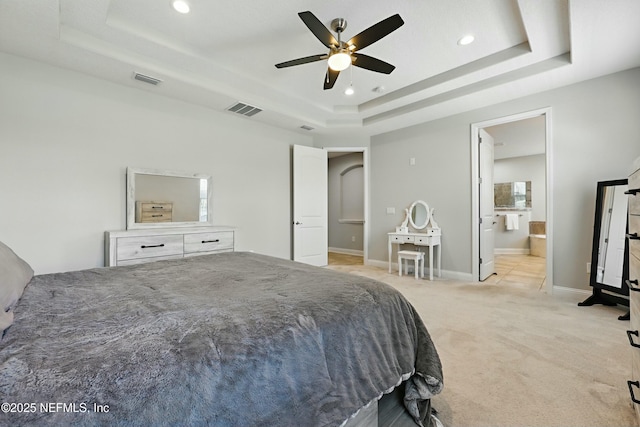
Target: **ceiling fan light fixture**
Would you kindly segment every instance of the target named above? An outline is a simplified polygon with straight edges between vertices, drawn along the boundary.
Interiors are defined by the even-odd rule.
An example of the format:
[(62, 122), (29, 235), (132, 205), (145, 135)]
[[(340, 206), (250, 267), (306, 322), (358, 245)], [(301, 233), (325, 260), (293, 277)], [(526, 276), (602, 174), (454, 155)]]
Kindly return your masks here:
[(355, 91), (352, 85), (350, 85), (345, 89), (344, 93), (349, 96), (354, 94), (355, 92)]
[(190, 12), (190, 6), (188, 2), (184, 0), (172, 0), (171, 4), (174, 9), (178, 12), (184, 14), (186, 14)]
[(351, 56), (343, 50), (337, 52), (332, 54), (328, 59), (328, 65), (332, 70), (337, 71), (342, 71), (348, 68), (351, 64)]

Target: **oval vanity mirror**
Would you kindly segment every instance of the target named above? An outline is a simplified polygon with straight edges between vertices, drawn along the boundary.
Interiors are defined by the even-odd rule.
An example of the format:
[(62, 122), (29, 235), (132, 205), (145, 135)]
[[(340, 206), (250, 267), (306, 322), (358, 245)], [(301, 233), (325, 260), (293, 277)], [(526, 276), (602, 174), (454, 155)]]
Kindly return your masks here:
[(409, 220), (412, 227), (418, 230), (424, 229), (429, 222), (430, 218), (430, 211), (429, 207), (426, 202), (420, 200), (413, 202), (409, 209)]

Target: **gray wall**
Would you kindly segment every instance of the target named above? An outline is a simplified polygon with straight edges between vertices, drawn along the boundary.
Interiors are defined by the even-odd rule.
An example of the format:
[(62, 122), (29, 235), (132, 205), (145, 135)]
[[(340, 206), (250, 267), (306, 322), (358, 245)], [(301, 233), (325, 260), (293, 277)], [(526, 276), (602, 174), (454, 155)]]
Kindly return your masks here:
[(123, 87), (83, 75), (5, 54), (0, 54), (0, 195), (0, 238), (33, 266), (37, 274), (103, 266), (104, 231), (125, 229), (126, 167), (155, 168), (206, 174), (213, 176), (213, 220), (215, 224), (237, 226), (237, 249), (254, 251), (284, 258), (290, 258), (290, 145), (295, 144), (312, 145), (311, 138), (260, 124), (252, 120), (169, 99), (149, 92)]
[[(387, 261), (387, 233), (402, 221), (402, 212), (414, 199), (423, 199), (436, 209), (436, 218), (443, 231), (442, 270), (471, 274), (472, 269), (471, 248), (471, 165), (470, 124), (546, 107), (552, 107), (552, 127), (553, 145), (551, 155), (553, 163), (551, 171), (553, 190), (553, 282), (555, 286), (588, 289), (586, 264), (590, 259), (596, 185), (597, 181), (627, 177), (632, 161), (640, 155), (640, 68), (626, 71), (438, 120), (374, 137), (371, 142), (371, 227), (369, 259)], [(396, 215), (386, 215), (385, 207), (396, 207)], [(416, 157), (416, 166), (409, 166), (409, 157)]]
[[(329, 199), (328, 204), (329, 209), (328, 216), (328, 222), (329, 226), (328, 235), (328, 244), (329, 248), (341, 250), (347, 250), (345, 252), (362, 253), (363, 249), (363, 224), (347, 223), (340, 223), (340, 219), (357, 219), (355, 218), (341, 218), (341, 197), (345, 196), (358, 200), (362, 200), (364, 191), (364, 181), (359, 188), (342, 187), (341, 182), (341, 174), (347, 169), (355, 165), (363, 165), (363, 154), (359, 152), (335, 157), (329, 159), (328, 180)], [(364, 212), (357, 218), (364, 219)], [(364, 207), (364, 200), (361, 205)]]

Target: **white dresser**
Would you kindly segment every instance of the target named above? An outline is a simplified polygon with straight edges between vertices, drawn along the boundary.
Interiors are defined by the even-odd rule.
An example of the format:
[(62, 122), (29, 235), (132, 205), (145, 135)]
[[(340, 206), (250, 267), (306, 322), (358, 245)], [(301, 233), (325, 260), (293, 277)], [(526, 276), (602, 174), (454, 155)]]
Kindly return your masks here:
[(640, 426), (640, 339), (639, 335), (640, 327), (640, 287), (639, 283), (640, 277), (640, 157), (634, 163), (634, 172), (628, 177), (628, 190), (629, 200), (628, 207), (629, 211), (627, 240), (629, 245), (628, 276), (627, 284), (630, 291), (630, 328), (627, 332), (632, 349), (632, 380), (628, 381), (628, 384), (636, 415), (636, 424)]
[(135, 264), (167, 259), (171, 259), (216, 253), (234, 251), (235, 232), (233, 227), (219, 226), (208, 226), (204, 227), (184, 227), (111, 231), (105, 232), (105, 266), (118, 266)]

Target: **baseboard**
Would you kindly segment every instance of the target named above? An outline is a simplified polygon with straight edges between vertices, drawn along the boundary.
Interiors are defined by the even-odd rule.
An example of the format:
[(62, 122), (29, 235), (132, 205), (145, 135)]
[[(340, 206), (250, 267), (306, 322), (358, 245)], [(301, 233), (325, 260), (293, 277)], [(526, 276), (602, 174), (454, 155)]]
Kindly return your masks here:
[(513, 255), (517, 254), (528, 255), (530, 254), (530, 249), (526, 248), (495, 248), (494, 250), (494, 254), (497, 255)]
[(328, 247), (328, 252), (336, 253), (341, 254), (347, 255), (362, 256), (365, 254), (362, 250), (357, 250), (340, 248)]

